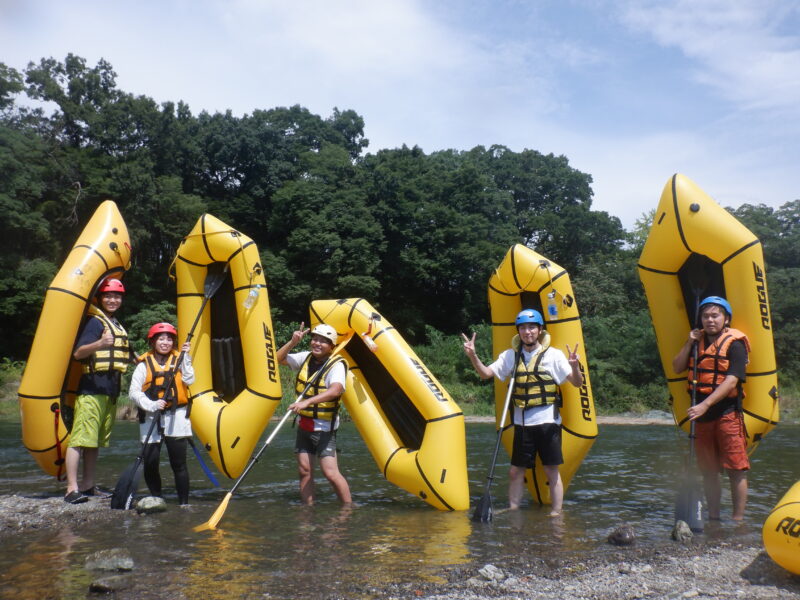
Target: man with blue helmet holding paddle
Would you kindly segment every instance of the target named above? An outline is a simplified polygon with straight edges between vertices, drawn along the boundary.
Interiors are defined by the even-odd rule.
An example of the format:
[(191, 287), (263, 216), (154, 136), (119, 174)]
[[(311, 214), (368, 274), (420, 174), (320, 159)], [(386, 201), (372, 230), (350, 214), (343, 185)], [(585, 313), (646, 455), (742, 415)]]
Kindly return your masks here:
[(463, 333), (464, 351), (481, 379), (497, 378), (504, 381), (510, 377), (508, 400), (513, 401), (514, 436), (509, 485), (509, 501), (511, 510), (519, 508), (524, 490), (526, 470), (535, 466), (536, 454), (540, 456), (550, 489), (551, 507), (550, 517), (561, 515), (563, 500), (563, 486), (558, 468), (564, 462), (561, 447), (561, 418), (559, 412), (561, 397), (559, 386), (566, 381), (578, 387), (583, 383), (576, 346), (573, 351), (567, 346), (568, 357), (561, 351), (550, 346), (550, 335), (544, 329), (544, 321), (541, 313), (533, 309), (524, 309), (516, 316), (515, 323), (518, 333), (512, 340), (512, 347), (502, 352), (491, 365), (487, 366), (475, 354), (475, 333), (470, 340)]
[(727, 300), (719, 296), (709, 296), (699, 303), (700, 327), (691, 330), (686, 342), (673, 360), (673, 368), (677, 374), (689, 369), (688, 385), (690, 393), (694, 393), (696, 400), (687, 411), (688, 418), (695, 423), (695, 445), (698, 465), (703, 477), (709, 520), (720, 520), (721, 485), (719, 474), (724, 469), (729, 475), (733, 507), (732, 520), (739, 521), (743, 520), (748, 491), (747, 472), (750, 468), (742, 409), (743, 392), (742, 384), (745, 380), (750, 345), (745, 333), (730, 327), (732, 308)]

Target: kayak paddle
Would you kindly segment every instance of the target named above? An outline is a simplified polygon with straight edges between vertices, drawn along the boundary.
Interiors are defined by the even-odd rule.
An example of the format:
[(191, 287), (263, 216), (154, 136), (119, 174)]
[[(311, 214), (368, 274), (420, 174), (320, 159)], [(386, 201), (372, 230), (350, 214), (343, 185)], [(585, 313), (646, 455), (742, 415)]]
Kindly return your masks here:
[[(695, 429), (695, 420), (690, 420), (689, 451), (685, 467), (684, 476), (679, 488), (675, 506), (675, 523), (680, 520), (686, 522), (693, 532), (702, 532), (704, 528), (702, 509), (702, 501), (703, 495), (698, 482), (694, 457)], [(698, 344), (695, 340), (693, 347), (693, 364), (691, 398), (691, 406), (695, 406), (696, 401)], [(695, 318), (695, 326), (697, 326), (699, 318), (699, 289), (694, 288), (696, 305)]]
[[(472, 521), (489, 522), (493, 519), (493, 513), (491, 493), (490, 489), (494, 478), (494, 471), (507, 415), (515, 379), (514, 373), (512, 372), (505, 400), (497, 435), (497, 437), (484, 494), (476, 506), (472, 516)], [(517, 362), (520, 356), (517, 353)]]
[[(233, 494), (269, 445), (270, 445), (273, 439), (292, 413), (292, 411), (287, 411), (268, 437), (264, 444), (257, 453), (253, 456), (245, 469), (225, 496), (222, 501), (207, 522), (193, 528), (196, 532), (215, 529), (225, 512)], [(317, 381), (324, 371), (328, 363), (333, 358), (334, 354), (333, 352), (315, 374), (308, 382), (304, 389), (298, 397), (296, 401), (300, 401), (303, 397), (308, 389)], [(344, 344), (340, 344), (340, 348)]]

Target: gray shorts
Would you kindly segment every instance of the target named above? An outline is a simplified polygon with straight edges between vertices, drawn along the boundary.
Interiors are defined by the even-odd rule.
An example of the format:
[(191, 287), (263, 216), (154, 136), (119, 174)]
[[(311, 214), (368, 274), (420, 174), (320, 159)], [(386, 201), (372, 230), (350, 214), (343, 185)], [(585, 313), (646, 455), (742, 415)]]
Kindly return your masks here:
[(314, 454), (319, 458), (323, 458), (329, 456), (336, 456), (336, 430), (330, 431), (318, 431), (310, 432), (298, 427), (296, 438), (295, 449), (295, 453), (303, 453)]

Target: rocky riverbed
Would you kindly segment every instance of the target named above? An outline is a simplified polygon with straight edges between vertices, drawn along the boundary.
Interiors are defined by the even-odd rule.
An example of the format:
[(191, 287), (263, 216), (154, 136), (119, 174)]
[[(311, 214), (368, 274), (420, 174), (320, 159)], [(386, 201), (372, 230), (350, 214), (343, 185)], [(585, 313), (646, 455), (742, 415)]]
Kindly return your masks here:
[[(800, 599), (800, 577), (792, 575), (775, 564), (756, 542), (737, 542), (735, 536), (710, 542), (703, 535), (684, 542), (671, 541), (666, 533), (663, 543), (655, 545), (634, 542), (631, 546), (620, 547), (608, 544), (607, 551), (598, 552), (582, 561), (551, 556), (521, 556), (495, 564), (475, 564), (444, 569), (444, 583), (404, 583), (375, 588), (365, 586), (346, 590), (330, 589), (320, 594), (319, 598), (425, 598), (431, 600), (474, 600), (486, 598), (513, 599), (620, 599), (657, 598), (672, 599), (695, 598), (734, 599)], [(81, 505), (66, 505), (60, 497), (7, 495), (0, 497), (0, 540), (32, 531), (58, 528), (68, 523), (78, 526), (84, 523), (110, 521), (121, 518), (123, 512), (110, 510), (108, 501), (95, 498)], [(129, 579), (103, 580), (103, 585), (110, 584), (116, 598), (126, 598), (128, 593), (141, 593), (140, 589), (127, 589)], [(121, 587), (113, 590), (115, 580)], [(109, 551), (125, 550), (111, 547)]]
[(614, 549), (585, 562), (561, 561), (557, 558), (521, 558), (510, 564), (476, 566), (449, 572), (449, 583), (424, 586), (404, 585), (382, 590), (384, 598), (424, 598), (430, 600), (477, 600), (487, 598), (510, 600), (515, 599), (608, 600), (710, 598), (715, 599), (800, 599), (800, 580), (775, 564), (760, 547), (726, 543), (713, 546), (697, 543), (685, 545), (676, 542), (660, 548), (646, 547)]

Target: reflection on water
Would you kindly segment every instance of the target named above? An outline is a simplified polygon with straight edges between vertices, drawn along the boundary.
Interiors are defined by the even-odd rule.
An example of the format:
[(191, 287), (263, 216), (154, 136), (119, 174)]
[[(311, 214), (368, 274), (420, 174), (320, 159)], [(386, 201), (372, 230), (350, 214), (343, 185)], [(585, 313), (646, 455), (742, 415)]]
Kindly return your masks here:
[[(56, 533), (32, 532), (6, 540), (0, 551), (0, 598), (83, 598), (95, 575), (83, 569), (86, 556), (98, 550), (124, 546), (134, 555), (137, 567), (129, 588), (117, 594), (116, 598), (292, 598), (321, 596), (326, 589), (348, 597), (371, 597), (367, 590), (398, 582), (442, 581), (445, 568), (468, 563), (502, 562), (506, 556), (528, 556), (533, 559), (567, 555), (587, 558), (608, 548), (604, 538), (617, 525), (627, 521), (634, 526), (641, 543), (665, 543), (672, 524), (676, 478), (682, 473), (688, 440), (672, 426), (606, 426), (566, 493), (564, 517), (552, 520), (543, 507), (529, 506), (520, 511), (506, 511), (507, 457), (501, 455), (493, 491), (495, 518), (491, 524), (472, 523), (469, 512), (441, 513), (384, 481), (352, 425), (346, 424), (340, 436), (343, 451), (339, 462), (349, 480), (357, 505), (342, 509), (323, 479), (320, 483), (320, 502), (312, 508), (299, 504), (291, 433), (278, 437), (231, 500), (218, 531), (195, 533), (191, 527), (207, 520), (226, 492), (212, 487), (196, 464), (192, 466), (192, 507), (188, 510), (177, 509), (175, 497), (166, 496), (171, 510), (148, 518), (121, 511), (113, 524), (68, 525)], [(706, 537), (758, 540), (765, 515), (800, 474), (795, 447), (800, 427), (783, 425), (771, 433), (754, 456), (747, 521), (741, 528), (725, 522), (706, 529)], [(19, 443), (19, 425), (0, 424), (0, 492), (38, 496), (62, 493), (53, 479), (41, 473)], [(472, 505), (482, 495), (495, 437), (492, 425), (467, 425)], [(136, 425), (123, 423), (117, 426), (113, 447), (101, 457), (99, 480), (109, 486), (136, 455)], [(730, 511), (728, 490), (722, 495), (725, 508)]]

